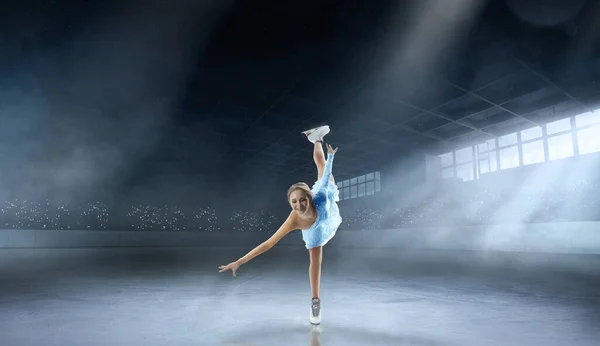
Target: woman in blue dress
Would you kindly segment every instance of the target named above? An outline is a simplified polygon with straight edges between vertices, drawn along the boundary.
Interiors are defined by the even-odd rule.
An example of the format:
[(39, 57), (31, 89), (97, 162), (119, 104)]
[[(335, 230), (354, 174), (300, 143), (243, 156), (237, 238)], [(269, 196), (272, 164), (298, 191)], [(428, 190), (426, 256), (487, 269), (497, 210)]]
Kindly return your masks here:
[(309, 323), (314, 324), (320, 324), (321, 318), (321, 306), (319, 297), (322, 256), (322, 248), (335, 236), (336, 232), (342, 221), (337, 203), (339, 199), (339, 192), (332, 174), (332, 166), (334, 155), (338, 151), (327, 144), (327, 160), (322, 149), (323, 137), (330, 132), (329, 126), (322, 126), (303, 132), (314, 145), (313, 158), (318, 170), (318, 177), (312, 189), (305, 183), (296, 183), (288, 189), (287, 198), (292, 210), (284, 223), (270, 238), (236, 261), (224, 266), (219, 267), (221, 273), (230, 269), (235, 277), (238, 268), (255, 257), (267, 251), (292, 230), (300, 229), (310, 258), (309, 274), (312, 296)]

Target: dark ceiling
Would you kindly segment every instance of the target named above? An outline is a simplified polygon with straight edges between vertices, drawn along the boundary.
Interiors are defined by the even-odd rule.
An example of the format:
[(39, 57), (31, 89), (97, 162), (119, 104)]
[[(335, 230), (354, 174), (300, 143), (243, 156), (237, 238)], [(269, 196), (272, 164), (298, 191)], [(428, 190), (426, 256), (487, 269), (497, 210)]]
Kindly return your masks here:
[[(300, 176), (315, 173), (310, 144), (300, 132), (322, 124), (330, 124), (332, 132), (325, 140), (340, 149), (336, 159), (336, 177), (341, 179), (377, 169), (384, 162), (417, 152), (439, 153), (588, 109), (594, 109), (600, 99), (599, 31), (596, 18), (600, 11), (598, 1), (510, 0), (433, 0), (425, 1), (307, 0), (301, 1), (223, 0), (223, 4), (231, 5), (208, 30), (207, 39), (201, 43), (199, 63), (186, 78), (185, 96), (165, 127), (159, 150), (146, 158), (142, 171), (149, 172), (153, 164), (169, 165), (189, 174), (230, 171), (233, 175), (267, 171), (274, 175), (289, 174)], [(59, 6), (39, 1), (53, 15), (73, 11), (79, 19), (84, 11), (109, 14), (108, 1), (84, 9), (80, 3)], [(6, 21), (3, 30), (8, 30), (32, 15), (22, 10), (18, 20)], [(47, 45), (61, 47), (57, 37), (67, 40), (67, 24)], [(92, 20), (78, 19), (79, 27), (91, 27)], [(40, 21), (37, 27), (47, 31), (47, 26)], [(173, 8), (186, 2), (173, 1)], [(464, 10), (460, 5), (470, 3)]]
[[(264, 2), (241, 1), (214, 32), (207, 45), (204, 65), (198, 71), (186, 103), (186, 112), (197, 114), (204, 129), (218, 135), (226, 145), (215, 152), (207, 153), (205, 160), (216, 162), (227, 161), (236, 168), (280, 170), (302, 174), (314, 174), (311, 152), (312, 148), (299, 132), (321, 124), (329, 124), (333, 132), (325, 139), (341, 149), (336, 162), (336, 174), (350, 176), (372, 170), (392, 157), (408, 154), (415, 150), (437, 153), (545, 122), (554, 118), (594, 108), (600, 99), (598, 47), (599, 40), (593, 13), (599, 9), (596, 3), (588, 2), (571, 19), (554, 18), (551, 13), (538, 17), (530, 15), (530, 20), (511, 10), (504, 1), (490, 1), (452, 44), (440, 50), (435, 47), (421, 49), (424, 53), (438, 54), (435, 65), (425, 63), (432, 57), (423, 56), (423, 64), (390, 67), (394, 56), (402, 55), (403, 42), (394, 47), (393, 43), (409, 27), (408, 14), (399, 9), (398, 3), (355, 1)], [(535, 26), (531, 19), (554, 19), (558, 24), (550, 26)]]

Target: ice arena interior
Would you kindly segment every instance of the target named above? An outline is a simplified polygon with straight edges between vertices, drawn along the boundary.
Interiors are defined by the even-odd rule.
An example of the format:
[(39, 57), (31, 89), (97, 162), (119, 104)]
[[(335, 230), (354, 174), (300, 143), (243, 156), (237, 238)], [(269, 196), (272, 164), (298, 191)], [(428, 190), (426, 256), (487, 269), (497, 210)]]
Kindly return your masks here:
[[(303, 0), (44, 1), (24, 0), (2, 4), (0, 24), (0, 344), (8, 346), (252, 345), (309, 346), (399, 345), (592, 346), (600, 339), (600, 31), (600, 0)], [(330, 172), (331, 195), (304, 192), (310, 214), (301, 214), (286, 192), (296, 182), (316, 187), (322, 172)], [(325, 202), (338, 207), (342, 222), (325, 245), (309, 248), (305, 235), (322, 231), (334, 213), (320, 211)], [(315, 299), (313, 271), (319, 269), (318, 324), (313, 321)], [(313, 144), (308, 132), (328, 125), (329, 132)], [(323, 226), (299, 227), (303, 215), (311, 215)], [(234, 262), (236, 271), (219, 269)]]

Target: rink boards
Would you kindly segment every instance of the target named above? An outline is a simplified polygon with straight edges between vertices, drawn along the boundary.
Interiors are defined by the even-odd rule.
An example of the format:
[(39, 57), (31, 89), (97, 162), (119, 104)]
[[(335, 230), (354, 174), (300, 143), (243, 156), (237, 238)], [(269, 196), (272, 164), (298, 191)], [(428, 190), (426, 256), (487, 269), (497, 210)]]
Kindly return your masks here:
[[(341, 229), (327, 247), (358, 247), (412, 249), (539, 252), (585, 254), (600, 254), (600, 222), (563, 222), (559, 223), (543, 223), (519, 225), (413, 228), (353, 231)], [(186, 232), (82, 230), (19, 230), (0, 230), (0, 248), (76, 248), (99, 247), (172, 247), (205, 246), (209, 247), (228, 246), (249, 246), (258, 244), (268, 238), (270, 234), (263, 232)], [(278, 245), (303, 246), (300, 232), (293, 232), (284, 238)]]

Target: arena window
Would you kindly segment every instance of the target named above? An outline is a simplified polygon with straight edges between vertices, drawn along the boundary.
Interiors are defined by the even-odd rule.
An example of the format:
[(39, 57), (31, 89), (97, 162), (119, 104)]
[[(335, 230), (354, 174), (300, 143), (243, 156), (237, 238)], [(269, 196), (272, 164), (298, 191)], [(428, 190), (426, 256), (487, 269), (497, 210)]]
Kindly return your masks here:
[(337, 183), (338, 188), (340, 192), (340, 200), (344, 200), (357, 198), (372, 195), (381, 191), (380, 171), (374, 172), (341, 181)]
[(523, 165), (529, 165), (544, 162), (545, 158), (545, 153), (543, 139), (537, 140), (522, 144), (523, 161)]
[(600, 152), (600, 126), (595, 126), (597, 127), (592, 127), (578, 130), (578, 140), (579, 154), (582, 155), (596, 152)]
[(446, 179), (455, 177), (465, 181), (478, 179), (483, 175), (495, 171), (542, 163), (548, 160), (556, 160), (563, 159), (577, 155), (583, 155), (600, 151), (600, 110), (592, 112), (588, 112), (550, 122), (542, 126), (536, 126), (508, 134), (474, 145), (439, 155), (441, 170), (441, 178)]
[(549, 160), (555, 160), (570, 157), (574, 155), (573, 140), (572, 133), (568, 132), (556, 136), (548, 137), (548, 148)]

